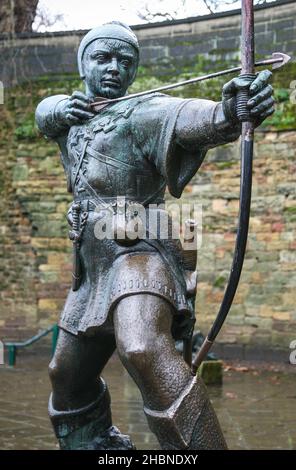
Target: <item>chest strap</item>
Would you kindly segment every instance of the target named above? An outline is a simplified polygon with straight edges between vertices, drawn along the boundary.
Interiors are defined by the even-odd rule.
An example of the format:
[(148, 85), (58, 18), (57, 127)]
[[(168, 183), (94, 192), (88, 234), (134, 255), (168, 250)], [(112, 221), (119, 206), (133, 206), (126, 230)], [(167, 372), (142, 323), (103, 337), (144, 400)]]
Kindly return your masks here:
[(123, 170), (125, 170), (123, 169), (136, 171), (137, 175), (150, 176), (153, 172), (148, 169), (146, 170), (141, 168), (137, 165), (133, 165), (103, 154), (96, 150), (92, 147), (88, 145), (86, 152), (86, 153), (100, 162), (103, 163), (107, 164), (117, 169)]

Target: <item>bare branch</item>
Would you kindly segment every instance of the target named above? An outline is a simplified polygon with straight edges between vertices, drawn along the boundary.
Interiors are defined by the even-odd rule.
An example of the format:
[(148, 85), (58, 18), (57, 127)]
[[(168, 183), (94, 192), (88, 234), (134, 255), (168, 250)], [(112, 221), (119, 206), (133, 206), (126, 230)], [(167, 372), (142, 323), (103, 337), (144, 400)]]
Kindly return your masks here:
[(158, 18), (163, 18), (167, 20), (172, 20), (175, 18), (176, 12), (174, 11), (172, 12), (152, 11), (151, 10), (147, 3), (145, 3), (141, 10), (137, 10), (137, 14), (139, 18), (148, 22), (149, 22)]
[[(165, 0), (159, 0), (156, 7), (153, 8), (153, 3), (149, 2), (145, 2), (142, 7), (137, 9), (137, 14), (139, 18), (145, 21), (150, 22), (159, 19), (173, 20), (179, 16), (180, 18), (180, 7), (176, 10), (170, 9), (168, 5), (165, 9)], [(201, 1), (206, 7), (209, 13), (214, 13), (223, 10), (223, 6), (227, 6), (232, 5), (239, 4), (238, 0), (196, 0), (196, 5), (200, 4)], [(254, 4), (263, 4), (271, 2), (277, 0), (256, 0)], [(186, 7), (188, 0), (180, 0), (181, 7)], [(160, 7), (163, 6), (163, 9)]]
[[(205, 5), (211, 14), (217, 11), (219, 7), (226, 5), (230, 5), (238, 3), (238, 0), (202, 0)], [(268, 3), (272, 0), (256, 0), (255, 3), (256, 4), (263, 4)]]
[(211, 2), (207, 0), (203, 0), (203, 1), (205, 5), (211, 14), (212, 13), (214, 12), (212, 9), (210, 4)]
[(60, 13), (53, 14), (44, 6), (40, 6), (40, 4), (38, 4), (35, 19), (34, 18), (33, 30), (39, 32), (46, 30), (57, 23), (58, 22), (64, 24), (64, 15)]

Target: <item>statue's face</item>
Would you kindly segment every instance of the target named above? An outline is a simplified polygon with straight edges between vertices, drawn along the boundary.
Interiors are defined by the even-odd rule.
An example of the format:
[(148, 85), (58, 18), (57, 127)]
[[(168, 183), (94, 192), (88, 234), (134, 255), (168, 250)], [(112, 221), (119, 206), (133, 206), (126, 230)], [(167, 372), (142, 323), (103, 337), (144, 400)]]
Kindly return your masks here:
[(138, 64), (138, 56), (137, 52), (132, 45), (118, 40), (101, 39), (95, 41), (88, 46), (84, 54), (83, 62), (86, 88), (87, 94), (93, 97), (98, 96), (114, 99), (125, 95), (128, 88), (135, 78)]

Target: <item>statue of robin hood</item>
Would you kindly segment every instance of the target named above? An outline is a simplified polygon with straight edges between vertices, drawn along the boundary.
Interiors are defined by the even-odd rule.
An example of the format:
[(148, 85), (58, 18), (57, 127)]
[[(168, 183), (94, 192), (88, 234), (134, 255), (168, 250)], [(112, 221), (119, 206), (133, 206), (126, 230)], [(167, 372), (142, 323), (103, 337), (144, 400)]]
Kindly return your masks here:
[[(121, 101), (115, 100), (124, 96), (135, 78), (139, 61), (139, 46), (136, 36), (126, 24), (112, 22), (93, 29), (82, 39), (78, 52), (78, 64), (80, 75), (85, 85), (85, 92), (76, 91), (70, 96), (60, 95), (45, 98), (36, 109), (36, 121), (41, 132), (58, 143), (68, 183), (68, 191), (73, 194), (73, 202), (69, 210), (70, 237), (73, 242), (73, 283), (60, 318), (60, 333), (55, 354), (49, 368), (53, 391), (49, 401), (49, 413), (61, 449), (134, 449), (132, 441), (112, 424), (109, 391), (100, 374), (116, 349), (123, 364), (140, 389), (149, 426), (163, 449), (225, 449), (226, 444), (217, 419), (199, 375), (193, 375), (189, 366), (175, 349), (175, 340), (190, 337), (195, 320), (194, 303), (196, 284), (193, 266), (188, 266), (180, 240), (170, 236), (163, 238), (156, 231), (153, 237), (142, 223), (142, 237), (118, 237), (121, 219), (127, 224), (136, 218), (139, 226), (140, 206), (159, 218), (166, 217), (170, 225), (171, 221), (162, 205), (166, 186), (173, 197), (180, 198), (185, 186), (196, 173), (209, 149), (236, 140), (241, 134), (241, 124), (237, 116), (236, 95), (245, 85), (243, 78), (236, 78), (224, 85), (221, 103), (200, 99), (182, 99), (159, 93), (154, 93)], [(264, 70), (256, 76), (250, 87), (249, 112), (256, 127), (273, 111), (272, 87), (266, 83), (272, 73)], [(97, 237), (97, 225), (112, 218), (115, 237)], [(98, 97), (111, 100), (96, 113), (91, 104)]]

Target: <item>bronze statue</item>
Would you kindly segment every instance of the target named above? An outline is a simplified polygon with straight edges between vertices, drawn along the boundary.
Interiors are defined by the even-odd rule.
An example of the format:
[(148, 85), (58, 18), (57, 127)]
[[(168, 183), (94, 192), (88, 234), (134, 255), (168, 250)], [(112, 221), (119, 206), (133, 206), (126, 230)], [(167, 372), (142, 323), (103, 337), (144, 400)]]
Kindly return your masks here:
[[(182, 99), (156, 93), (120, 101), (115, 99), (125, 96), (136, 75), (139, 59), (139, 46), (136, 36), (126, 24), (112, 22), (93, 29), (82, 39), (78, 53), (78, 64), (81, 77), (85, 84), (85, 93), (76, 91), (70, 96), (59, 95), (44, 99), (37, 108), (36, 119), (41, 132), (58, 143), (70, 191), (74, 200), (67, 215), (71, 226), (70, 237), (73, 242), (73, 282), (60, 321), (60, 334), (55, 355), (50, 365), (50, 374), (53, 390), (49, 404), (49, 414), (62, 449), (133, 449), (132, 441), (112, 425), (109, 393), (105, 382), (99, 376), (116, 348), (122, 362), (140, 389), (150, 429), (155, 433), (162, 449), (225, 449), (226, 443), (201, 378), (192, 374), (191, 368), (176, 351), (174, 340), (190, 338), (195, 321), (194, 306), (196, 283), (195, 266), (187, 262), (180, 241), (170, 236), (163, 240), (157, 232), (153, 238), (144, 222), (140, 237), (119, 236), (121, 220), (125, 229), (134, 218), (139, 225), (141, 207), (160, 218), (168, 217), (162, 203), (166, 186), (174, 197), (179, 198), (184, 188), (200, 167), (208, 149), (236, 140), (241, 135), (241, 122), (238, 117), (237, 96), (243, 89), (248, 89), (248, 117), (256, 127), (274, 111), (273, 88), (267, 83), (272, 73), (266, 70), (248, 79), (239, 76), (224, 85), (222, 101), (218, 103), (204, 99)], [(97, 231), (107, 219), (112, 221), (115, 237), (99, 237)], [(91, 104), (99, 97), (109, 100), (95, 112)]]

